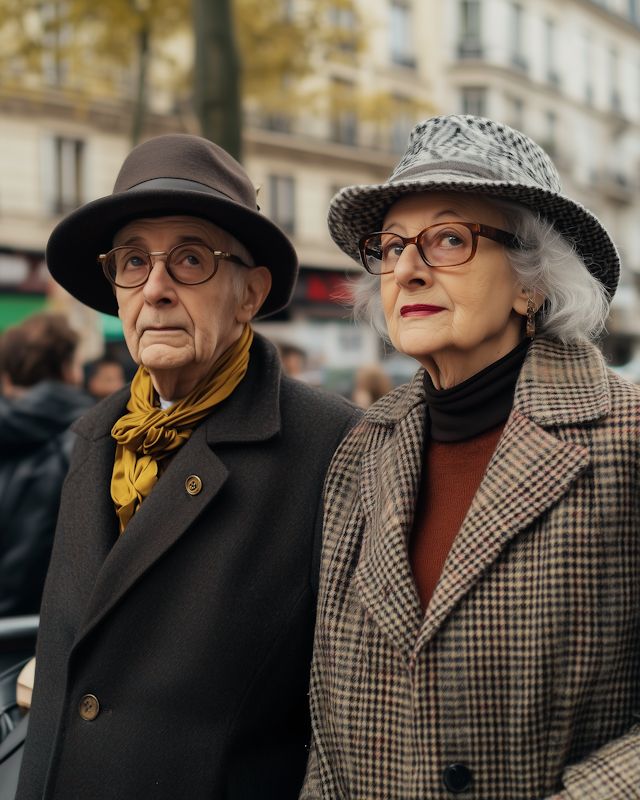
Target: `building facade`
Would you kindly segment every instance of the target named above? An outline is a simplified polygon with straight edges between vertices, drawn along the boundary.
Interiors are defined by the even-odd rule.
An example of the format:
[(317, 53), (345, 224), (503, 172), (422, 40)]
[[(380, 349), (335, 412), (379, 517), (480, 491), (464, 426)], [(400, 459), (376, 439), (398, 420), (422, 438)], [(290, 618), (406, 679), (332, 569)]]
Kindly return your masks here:
[(560, 0), (448, 0), (443, 4), (445, 39), (438, 59), (444, 74), (434, 87), (436, 105), (444, 113), (470, 113), (498, 119), (528, 134), (546, 149), (558, 167), (565, 192), (596, 214), (611, 233), (619, 249), (623, 266), (621, 284), (613, 303), (605, 349), (615, 365), (632, 359), (640, 336), (640, 309), (638, 290), (640, 286), (640, 42), (640, 4), (633, 0)]
[[(354, 32), (354, 47), (347, 36), (339, 52), (317, 60), (314, 74), (304, 80), (307, 92), (317, 98), (297, 113), (267, 114), (256, 104), (247, 104), (244, 137), (244, 164), (258, 188), (259, 206), (291, 236), (300, 257), (301, 275), (289, 310), (257, 327), (282, 344), (293, 344), (308, 352), (308, 379), (346, 392), (354, 368), (383, 359), (397, 382), (409, 376), (415, 363), (390, 353), (373, 332), (350, 322), (348, 310), (338, 301), (346, 277), (354, 280), (361, 269), (332, 244), (325, 225), (328, 201), (344, 185), (385, 181), (405, 147), (409, 133), (416, 121), (435, 114), (466, 113), (493, 117), (529, 134), (547, 150), (558, 167), (566, 193), (592, 210), (611, 232), (620, 249), (624, 275), (614, 303), (605, 348), (615, 365), (632, 360), (640, 338), (640, 226), (636, 223), (640, 212), (640, 0), (623, 0), (356, 0), (358, 13), (337, 12), (337, 23)], [(48, 276), (42, 260), (47, 236), (62, 215), (82, 203), (111, 192), (118, 169), (130, 149), (131, 103), (125, 97), (78, 102), (59, 86), (21, 93), (0, 90), (0, 327), (44, 304)], [(166, 92), (150, 96), (143, 137), (170, 132), (199, 133), (197, 120), (184, 102), (168, 102)], [(49, 288), (56, 304), (69, 307), (85, 333), (86, 357), (98, 354), (104, 335), (115, 349), (121, 336), (117, 322), (89, 314)]]

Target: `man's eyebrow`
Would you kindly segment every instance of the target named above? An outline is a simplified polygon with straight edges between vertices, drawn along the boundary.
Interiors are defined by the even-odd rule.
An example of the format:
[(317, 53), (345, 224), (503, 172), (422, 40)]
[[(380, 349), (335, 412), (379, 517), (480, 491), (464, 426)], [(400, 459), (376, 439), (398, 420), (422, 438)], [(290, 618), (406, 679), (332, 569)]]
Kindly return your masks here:
[[(208, 247), (212, 247), (212, 245), (201, 237), (197, 236), (179, 236), (176, 240), (176, 244), (180, 244), (188, 242), (200, 243)], [(129, 237), (118, 246), (128, 246), (136, 244), (140, 244), (145, 242), (144, 236), (136, 235)]]
[(208, 247), (212, 247), (212, 245), (201, 237), (197, 236), (181, 236), (177, 238), (177, 242), (180, 243), (191, 242), (203, 244)]
[[(144, 238), (140, 236), (134, 236), (129, 237), (118, 245), (115, 246), (127, 246), (143, 242)], [(117, 242), (117, 237), (116, 240)]]

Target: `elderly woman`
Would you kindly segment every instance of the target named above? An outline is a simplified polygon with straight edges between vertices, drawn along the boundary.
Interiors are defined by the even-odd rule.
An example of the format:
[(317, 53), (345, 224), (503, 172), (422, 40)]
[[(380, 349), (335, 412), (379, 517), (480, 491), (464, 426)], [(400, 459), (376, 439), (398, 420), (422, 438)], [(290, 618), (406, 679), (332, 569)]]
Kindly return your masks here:
[(483, 800), (561, 798), (628, 798), (640, 796), (640, 543), (638, 463), (639, 390), (609, 372), (596, 345), (620, 271), (614, 244), (594, 215), (562, 194), (554, 164), (529, 138), (500, 124), (470, 116), (428, 119), (413, 131), (407, 152), (387, 184), (344, 188), (332, 202), (328, 219), (334, 241), (368, 271), (354, 291), (355, 309), (421, 365), (413, 381), (374, 404), (335, 455), (325, 488), (325, 532), (311, 691), (313, 742), (303, 797), (432, 800), (463, 793)]

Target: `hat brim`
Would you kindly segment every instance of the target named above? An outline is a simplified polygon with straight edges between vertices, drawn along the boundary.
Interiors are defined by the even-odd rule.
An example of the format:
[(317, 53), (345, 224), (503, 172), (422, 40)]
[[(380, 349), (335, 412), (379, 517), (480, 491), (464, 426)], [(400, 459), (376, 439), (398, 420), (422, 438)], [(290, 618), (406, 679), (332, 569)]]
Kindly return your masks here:
[(359, 239), (367, 233), (381, 230), (387, 212), (394, 202), (408, 194), (426, 192), (457, 192), (489, 195), (517, 201), (537, 211), (574, 244), (589, 270), (606, 288), (611, 298), (615, 294), (620, 274), (620, 260), (615, 244), (602, 224), (590, 211), (575, 201), (551, 190), (517, 183), (469, 179), (465, 180), (417, 180), (372, 185), (357, 185), (344, 188), (332, 199), (328, 212), (328, 225), (332, 239), (349, 256), (361, 264), (358, 246)]
[(53, 278), (78, 300), (100, 312), (117, 316), (118, 307), (111, 285), (104, 275), (98, 256), (112, 248), (114, 234), (128, 222), (137, 218), (171, 215), (187, 215), (209, 220), (237, 238), (250, 252), (258, 265), (268, 267), (272, 276), (272, 288), (257, 317), (263, 318), (283, 309), (290, 302), (298, 272), (298, 262), (295, 250), (286, 235), (268, 218), (230, 199), (193, 190), (149, 189), (116, 193), (88, 203), (72, 212), (59, 223), (50, 236), (46, 251), (46, 261)]

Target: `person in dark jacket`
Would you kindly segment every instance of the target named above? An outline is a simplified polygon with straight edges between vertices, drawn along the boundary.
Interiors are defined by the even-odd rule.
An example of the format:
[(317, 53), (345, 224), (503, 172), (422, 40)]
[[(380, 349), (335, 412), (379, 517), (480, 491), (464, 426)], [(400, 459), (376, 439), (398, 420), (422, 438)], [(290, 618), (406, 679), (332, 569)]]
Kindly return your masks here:
[(37, 314), (19, 325), (6, 331), (0, 338), (0, 366), (3, 394), (0, 398), (0, 617), (38, 613), (53, 542), (62, 486), (68, 467), (75, 436), (68, 427), (93, 405), (93, 399), (77, 388), (81, 375), (76, 357), (78, 336), (60, 315)]
[(98, 310), (120, 316), (130, 354), (140, 366), (131, 384), (109, 397), (72, 427), (79, 437), (65, 487), (41, 614), (31, 718), (18, 790), (18, 800), (137, 798), (207, 800), (295, 800), (302, 784), (310, 735), (308, 688), (321, 540), (322, 494), (325, 474), (337, 445), (361, 416), (353, 404), (285, 376), (275, 347), (251, 329), (251, 319), (280, 311), (289, 301), (297, 275), (297, 256), (285, 234), (258, 211), (254, 187), (242, 167), (217, 145), (193, 135), (167, 135), (140, 144), (126, 159), (112, 194), (72, 212), (53, 230), (46, 260), (55, 279), (80, 300)]

